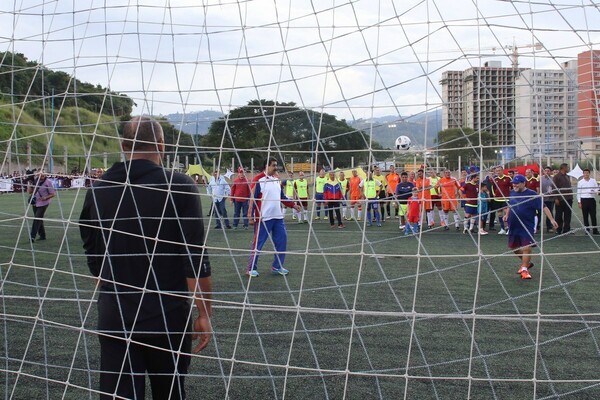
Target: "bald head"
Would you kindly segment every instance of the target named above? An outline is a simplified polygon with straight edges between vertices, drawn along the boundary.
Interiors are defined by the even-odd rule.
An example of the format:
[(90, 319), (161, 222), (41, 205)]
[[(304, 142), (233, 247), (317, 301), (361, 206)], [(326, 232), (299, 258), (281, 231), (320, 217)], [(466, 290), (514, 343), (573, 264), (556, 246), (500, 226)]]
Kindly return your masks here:
[(159, 123), (150, 117), (142, 116), (138, 116), (133, 118), (125, 124), (123, 131), (122, 144), (122, 148), (124, 152), (129, 153), (133, 158), (133, 154), (141, 153), (152, 154), (162, 153), (164, 149), (164, 138), (162, 129)]

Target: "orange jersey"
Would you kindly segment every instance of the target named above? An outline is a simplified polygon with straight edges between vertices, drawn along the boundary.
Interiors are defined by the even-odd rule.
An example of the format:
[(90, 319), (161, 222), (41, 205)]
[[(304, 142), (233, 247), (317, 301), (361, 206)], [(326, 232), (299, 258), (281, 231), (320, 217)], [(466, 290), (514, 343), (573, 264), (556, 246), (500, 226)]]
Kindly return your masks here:
[(456, 179), (452, 177), (448, 178), (442, 177), (439, 181), (439, 188), (440, 188), (439, 192), (441, 195), (442, 199), (457, 199), (457, 192), (460, 188), (460, 185)]
[(360, 195), (361, 191), (360, 182), (361, 184), (362, 178), (358, 176), (355, 177), (353, 176), (349, 178), (349, 182), (348, 185), (351, 196), (353, 196)]
[(398, 184), (400, 181), (400, 176), (396, 173), (394, 171), (393, 175), (392, 173), (388, 173), (386, 176), (387, 186), (387, 192), (390, 194), (395, 194), (396, 192), (396, 188)]
[(415, 182), (415, 188), (416, 186), (419, 190), (419, 199), (431, 200), (430, 182), (429, 178), (416, 178), (414, 184)]

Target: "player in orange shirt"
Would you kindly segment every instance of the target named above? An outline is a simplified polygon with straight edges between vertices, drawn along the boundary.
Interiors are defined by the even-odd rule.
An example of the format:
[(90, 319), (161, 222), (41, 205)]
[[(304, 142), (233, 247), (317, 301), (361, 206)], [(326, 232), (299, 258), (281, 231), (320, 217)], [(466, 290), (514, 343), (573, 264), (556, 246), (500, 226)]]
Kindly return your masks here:
[[(400, 175), (395, 171), (395, 167), (392, 165), (389, 169), (389, 173), (385, 176), (387, 183), (387, 203), (386, 207), (387, 213), (388, 218), (392, 218), (391, 211), (391, 204), (393, 201), (394, 211), (393, 217), (398, 217), (398, 211), (397, 204), (394, 200), (395, 195), (397, 186), (400, 181)], [(382, 215), (384, 211), (382, 208)]]
[(459, 221), (460, 215), (458, 211), (458, 200), (460, 185), (457, 179), (451, 176), (451, 170), (445, 170), (443, 176), (438, 183), (438, 187), (442, 201), (443, 217), (442, 224), (445, 230), (449, 230), (449, 213), (451, 210), (454, 214), (454, 222), (456, 230), (460, 230)]
[(424, 170), (420, 168), (417, 172), (417, 177), (414, 183), (419, 192), (419, 199), (423, 201), (423, 205), (424, 209), (427, 214), (427, 218), (428, 228), (431, 228), (433, 226), (433, 222), (430, 211), (432, 211), (431, 192), (431, 188), (430, 179), (424, 176)]
[(362, 208), (361, 202), (362, 196), (362, 189), (361, 185), (362, 179), (358, 174), (356, 169), (354, 169), (348, 183), (347, 189), (350, 195), (346, 197), (350, 199), (350, 220), (355, 218), (354, 208), (356, 204), (358, 209), (357, 214), (357, 220), (360, 221), (361, 220)]

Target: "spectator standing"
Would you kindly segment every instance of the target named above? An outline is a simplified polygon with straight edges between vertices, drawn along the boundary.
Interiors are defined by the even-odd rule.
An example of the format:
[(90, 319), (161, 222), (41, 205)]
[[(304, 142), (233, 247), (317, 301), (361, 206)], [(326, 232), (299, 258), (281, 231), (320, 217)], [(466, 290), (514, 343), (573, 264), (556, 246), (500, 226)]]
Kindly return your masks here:
[(220, 175), (219, 171), (215, 170), (210, 180), (207, 187), (208, 194), (212, 196), (213, 204), (213, 209), (217, 216), (215, 229), (221, 229), (223, 221), (225, 224), (227, 229), (232, 229), (227, 215), (226, 204), (226, 199), (231, 195), (231, 189), (224, 176)]
[(557, 234), (568, 233), (571, 231), (571, 218), (572, 214), (573, 192), (570, 178), (567, 174), (569, 170), (568, 164), (564, 163), (560, 165), (558, 173), (553, 178), (554, 188), (555, 216), (558, 227), (556, 231)]
[[(579, 208), (582, 209), (583, 221), (587, 232), (591, 232), (596, 235), (599, 234), (597, 223), (596, 210), (596, 204), (595, 197), (599, 190), (597, 181), (593, 178), (590, 177), (591, 172), (587, 167), (583, 171), (583, 178), (577, 182), (577, 199)], [(591, 219), (591, 225), (589, 224)]]
[[(182, 399), (186, 397), (184, 381), (191, 360), (190, 353), (201, 351), (210, 343), (212, 329), (210, 322), (211, 310), (210, 295), (212, 288), (210, 263), (204, 249), (205, 240), (200, 197), (196, 186), (191, 178), (179, 173), (165, 170), (161, 165), (165, 147), (162, 128), (157, 122), (147, 117), (136, 117), (125, 125), (121, 147), (128, 161), (115, 163), (87, 192), (80, 218), (80, 232), (90, 272), (98, 278), (98, 325), (100, 348), (100, 399), (145, 399), (145, 375), (149, 376), (154, 399)], [(194, 300), (199, 316), (194, 320), (190, 300)], [(197, 338), (201, 339), (192, 351), (192, 341)]]
[[(546, 166), (543, 171), (540, 181), (540, 191), (543, 197), (544, 206), (548, 208), (552, 214), (554, 207), (554, 202), (553, 198), (551, 194), (555, 188), (553, 183), (552, 170), (549, 166)], [(546, 230), (548, 233), (552, 232), (552, 225), (547, 217), (546, 219)]]
[(31, 242), (35, 242), (37, 236), (39, 233), (39, 240), (46, 240), (46, 233), (43, 219), (46, 211), (51, 202), (51, 200), (56, 194), (52, 182), (43, 171), (40, 171), (37, 179), (32, 186), (29, 187), (29, 191), (32, 195), (32, 200), (34, 200), (34, 204), (32, 204), (34, 215), (34, 219), (31, 230), (30, 237)]
[(242, 213), (243, 221), (243, 227), (246, 231), (249, 225), (248, 220), (248, 213), (250, 194), (250, 183), (245, 175), (244, 169), (241, 166), (238, 170), (238, 174), (231, 187), (231, 200), (234, 206), (233, 229), (237, 229), (238, 225), (239, 225), (240, 213)]

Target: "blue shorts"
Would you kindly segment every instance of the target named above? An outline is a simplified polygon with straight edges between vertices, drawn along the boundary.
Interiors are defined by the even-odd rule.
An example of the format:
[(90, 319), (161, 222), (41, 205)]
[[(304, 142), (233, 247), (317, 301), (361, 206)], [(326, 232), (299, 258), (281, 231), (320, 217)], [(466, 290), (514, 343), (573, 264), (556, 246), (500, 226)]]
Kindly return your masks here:
[(321, 202), (324, 201), (324, 193), (315, 193), (315, 199), (317, 202)]
[(534, 238), (530, 235), (525, 235), (521, 234), (513, 235), (509, 230), (508, 241), (508, 247), (513, 250), (516, 249), (526, 247), (534, 247), (536, 246)]
[(465, 204), (465, 213), (468, 214), (473, 215), (477, 215), (478, 213), (478, 208), (477, 206)]

